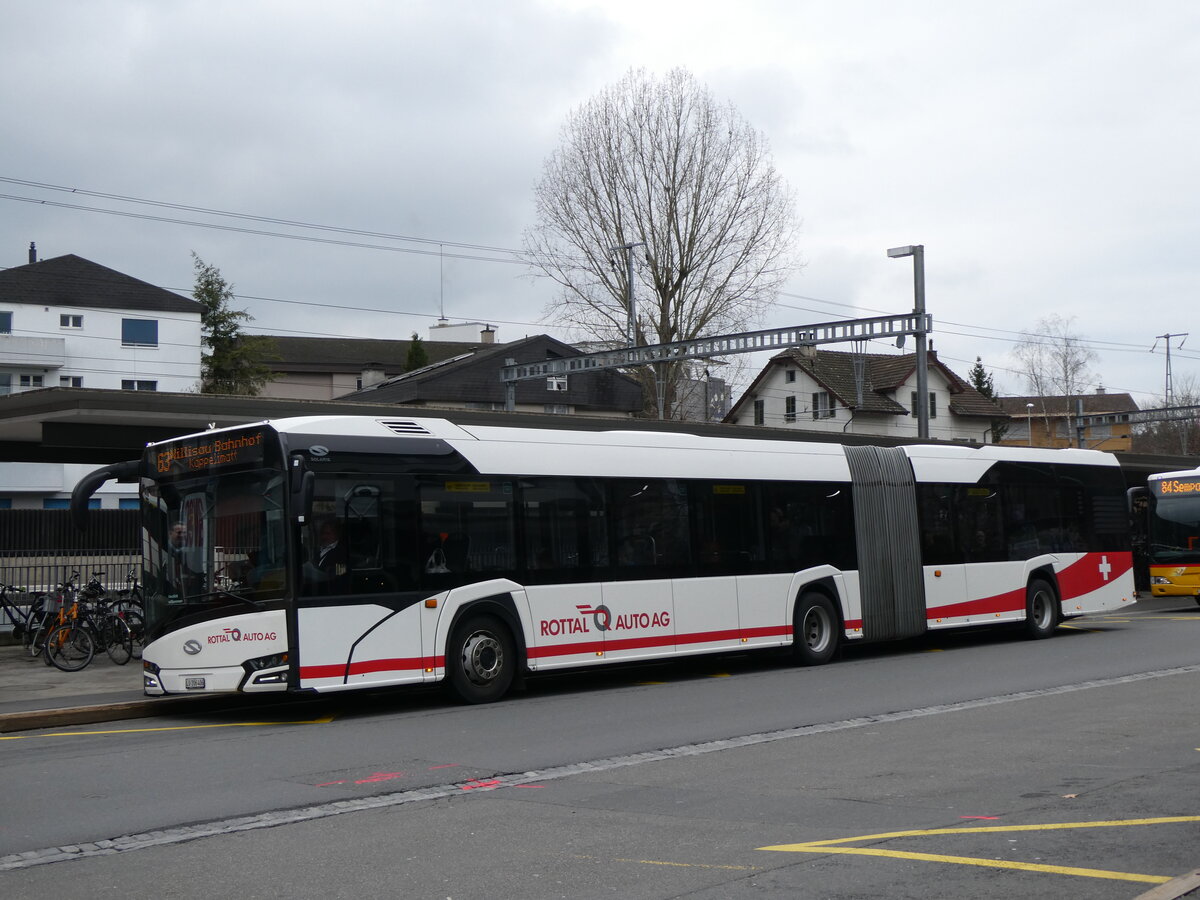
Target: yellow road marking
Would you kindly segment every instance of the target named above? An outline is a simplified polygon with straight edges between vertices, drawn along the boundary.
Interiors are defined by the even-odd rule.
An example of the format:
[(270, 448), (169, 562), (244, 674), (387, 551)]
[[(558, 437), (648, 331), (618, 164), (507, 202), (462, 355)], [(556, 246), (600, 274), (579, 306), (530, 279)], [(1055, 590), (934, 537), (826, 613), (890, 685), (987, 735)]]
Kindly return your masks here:
[(1096, 869), (1049, 865), (992, 859), (963, 857), (868, 848), (836, 846), (853, 842), (886, 840), (905, 837), (999, 833), (1139, 826), (1200, 822), (1200, 815), (1143, 819), (1002, 826), (983, 826), (968, 828), (947, 828), (893, 832), (795, 844), (777, 845), (757, 848), (764, 851), (815, 853), (831, 853), (883, 857), (1008, 869), (1116, 880), (1161, 884), (1171, 880), (1171, 876), (1156, 876)]
[(0, 740), (17, 740), (56, 737), (90, 736), (124, 734), (192, 730), (220, 728), (251, 727), (278, 725), (301, 725), (326, 724), (334, 720), (332, 715), (312, 720), (266, 722), (244, 722), (181, 726), (170, 726), (147, 728), (94, 731), (59, 732), (31, 735), (0, 736)]

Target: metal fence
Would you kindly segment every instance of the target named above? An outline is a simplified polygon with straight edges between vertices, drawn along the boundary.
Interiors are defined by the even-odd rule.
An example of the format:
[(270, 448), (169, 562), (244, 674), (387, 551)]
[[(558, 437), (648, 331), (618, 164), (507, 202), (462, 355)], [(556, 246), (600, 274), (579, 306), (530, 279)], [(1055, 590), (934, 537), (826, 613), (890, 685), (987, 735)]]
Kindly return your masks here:
[(108, 550), (88, 554), (68, 553), (36, 556), (0, 554), (0, 582), (21, 588), (29, 592), (50, 591), (77, 575), (77, 586), (82, 587), (95, 576), (110, 592), (127, 588), (131, 573), (140, 577), (141, 557), (130, 550)]
[(49, 591), (78, 573), (82, 585), (95, 575), (110, 591), (124, 588), (131, 570), (140, 571), (139, 514), (137, 510), (90, 510), (87, 530), (81, 532), (75, 528), (67, 510), (0, 510), (0, 581), (32, 591)]

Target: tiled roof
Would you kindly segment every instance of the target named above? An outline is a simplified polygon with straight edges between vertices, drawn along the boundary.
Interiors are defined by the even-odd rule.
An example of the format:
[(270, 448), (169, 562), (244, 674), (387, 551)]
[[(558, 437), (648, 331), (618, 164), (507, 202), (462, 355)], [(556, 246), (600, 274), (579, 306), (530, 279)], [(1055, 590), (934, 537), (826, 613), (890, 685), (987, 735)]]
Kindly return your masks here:
[[(309, 337), (273, 336), (280, 359), (271, 363), (272, 369), (285, 372), (324, 371), (356, 372), (371, 364), (379, 365), (386, 372), (397, 374), (404, 371), (411, 340), (371, 339), (335, 337)], [(486, 346), (446, 341), (422, 341), (422, 345), (430, 362), (437, 362)]]
[[(907, 406), (888, 395), (899, 389), (912, 374), (915, 367), (915, 355), (861, 354), (864, 365), (862, 403), (859, 402), (855, 365), (856, 354), (833, 351), (817, 351), (815, 356), (806, 355), (797, 348), (785, 351), (772, 358), (771, 363), (789, 362), (804, 371), (846, 406), (861, 412), (906, 415), (910, 412)], [(946, 377), (951, 395), (950, 408), (953, 413), (963, 416), (977, 416), (999, 419), (1007, 418), (1008, 414), (939, 361), (934, 350), (929, 352), (929, 365)], [(907, 402), (909, 397), (902, 397), (901, 401)]]
[[(500, 403), (505, 401), (505, 386), (498, 375), (510, 357), (517, 365), (582, 355), (575, 348), (546, 335), (536, 335), (523, 340), (504, 344), (475, 346), (452, 343), (457, 355), (434, 362), (420, 369), (393, 377), (371, 387), (336, 398), (340, 401), (401, 404), (422, 403), (437, 405), (438, 401)], [(642, 405), (641, 389), (637, 382), (613, 369), (569, 376), (566, 392), (549, 392), (544, 379), (534, 379), (517, 382), (515, 402), (571, 405), (581, 409), (632, 412), (640, 410)]]
[(1140, 409), (1130, 393), (1092, 393), (1073, 397), (1057, 396), (1044, 398), (1036, 396), (998, 398), (997, 401), (1006, 412), (1013, 416), (1026, 417), (1029, 413), (1027, 404), (1034, 403), (1034, 415), (1064, 416), (1075, 413), (1077, 401), (1082, 399), (1084, 415), (1092, 415), (1131, 412)]
[(174, 312), (200, 314), (203, 308), (198, 302), (72, 254), (0, 271), (0, 303), (40, 305), (50, 307), (78, 307), (153, 312)]

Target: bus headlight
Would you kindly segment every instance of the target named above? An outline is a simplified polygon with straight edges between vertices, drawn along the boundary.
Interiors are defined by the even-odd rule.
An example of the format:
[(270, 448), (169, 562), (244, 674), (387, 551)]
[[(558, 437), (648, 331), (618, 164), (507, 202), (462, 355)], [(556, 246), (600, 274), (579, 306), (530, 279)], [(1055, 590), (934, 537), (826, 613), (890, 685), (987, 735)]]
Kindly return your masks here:
[(248, 660), (243, 665), (251, 673), (258, 671), (286, 666), (288, 662), (288, 655), (286, 652)]
[(1161, 576), (1152, 576), (1150, 580), (1152, 585), (1169, 585), (1173, 583), (1169, 578)]

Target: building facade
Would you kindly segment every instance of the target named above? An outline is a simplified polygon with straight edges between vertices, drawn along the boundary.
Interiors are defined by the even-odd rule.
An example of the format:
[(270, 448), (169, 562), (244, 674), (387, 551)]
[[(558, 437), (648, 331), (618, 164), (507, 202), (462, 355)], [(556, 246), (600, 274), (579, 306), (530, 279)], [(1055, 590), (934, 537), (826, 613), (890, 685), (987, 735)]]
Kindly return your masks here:
[[(198, 392), (201, 386), (201, 304), (72, 254), (39, 262), (31, 245), (29, 264), (0, 271), (0, 403), (4, 395), (57, 387), (137, 391)], [(57, 508), (65, 506), (72, 486), (91, 467), (41, 463), (0, 463), (0, 508)], [(100, 497), (103, 507), (116, 507), (124, 501), (136, 502), (136, 492), (128, 485), (109, 485)]]
[(1133, 426), (1128, 423), (1085, 425), (1081, 432), (1076, 418), (1080, 411), (1085, 415), (1107, 415), (1139, 411), (1139, 406), (1129, 393), (1108, 393), (1102, 389), (1094, 393), (1075, 397), (1046, 397), (1030, 396), (997, 398), (997, 402), (1012, 418), (1001, 444), (1054, 448), (1079, 447), (1109, 451), (1130, 451), (1133, 440)]
[[(843, 434), (876, 435), (898, 438), (917, 437), (916, 355), (859, 354), (794, 347), (773, 357), (724, 419), (735, 424)], [(929, 410), (929, 438), (944, 440), (991, 444), (995, 423), (1007, 421), (1009, 415), (948, 368), (930, 351), (929, 355), (926, 402)]]
[[(262, 388), (260, 396), (282, 399), (331, 400), (405, 373), (412, 341), (377, 338), (305, 337), (272, 335), (278, 358), (267, 362), (275, 377)], [(421, 342), (429, 364), (437, 363), (494, 343), (495, 330), (471, 331), (430, 328), (430, 334), (439, 338)], [(461, 341), (453, 338), (469, 338), (473, 332), (474, 341)]]

